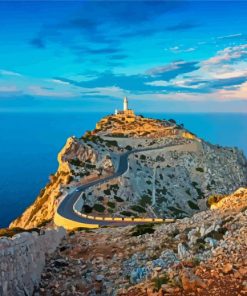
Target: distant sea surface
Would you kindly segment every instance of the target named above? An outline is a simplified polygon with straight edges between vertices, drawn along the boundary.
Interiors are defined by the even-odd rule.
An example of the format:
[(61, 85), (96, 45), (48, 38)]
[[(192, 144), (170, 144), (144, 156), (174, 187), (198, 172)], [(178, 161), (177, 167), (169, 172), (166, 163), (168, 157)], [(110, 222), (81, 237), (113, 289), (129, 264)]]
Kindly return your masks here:
[[(80, 137), (86, 130), (90, 130), (94, 128), (97, 121), (107, 113), (6, 113), (0, 113), (0, 203), (0, 228), (8, 226), (10, 222), (22, 213), (35, 199), (42, 187), (48, 182), (48, 178), (50, 174), (55, 172), (58, 166), (57, 159), (57, 155), (65, 143), (67, 138), (72, 135)], [(179, 123), (183, 123), (185, 127), (205, 140), (215, 144), (219, 144), (223, 146), (232, 146), (240, 148), (247, 156), (247, 114), (189, 114), (141, 113), (146, 116), (163, 119), (174, 119)]]

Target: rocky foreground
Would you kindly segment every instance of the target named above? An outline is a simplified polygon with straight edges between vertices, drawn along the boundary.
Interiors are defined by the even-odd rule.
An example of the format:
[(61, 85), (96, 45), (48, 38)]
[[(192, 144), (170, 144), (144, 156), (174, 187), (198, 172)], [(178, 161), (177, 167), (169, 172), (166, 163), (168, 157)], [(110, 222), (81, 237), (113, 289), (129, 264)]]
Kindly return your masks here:
[(213, 205), (211, 210), (207, 210), (196, 214), (192, 217), (179, 220), (174, 224), (152, 225), (145, 225), (132, 227), (114, 228), (104, 228), (96, 230), (80, 230), (69, 232), (56, 251), (47, 258), (45, 269), (43, 270), (41, 284), (35, 295), (119, 295), (123, 296), (166, 295), (201, 295), (238, 296), (247, 294), (247, 188), (241, 188), (233, 194), (225, 197)]

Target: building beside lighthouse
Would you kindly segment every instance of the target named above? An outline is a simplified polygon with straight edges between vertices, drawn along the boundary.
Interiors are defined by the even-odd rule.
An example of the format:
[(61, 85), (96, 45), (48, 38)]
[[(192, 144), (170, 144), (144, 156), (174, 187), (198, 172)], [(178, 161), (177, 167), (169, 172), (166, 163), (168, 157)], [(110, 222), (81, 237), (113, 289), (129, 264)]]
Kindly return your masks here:
[[(112, 125), (112, 120), (116, 122), (129, 123), (135, 122), (135, 121), (137, 117), (132, 109), (129, 109), (128, 104), (128, 98), (125, 96), (123, 99), (123, 109), (121, 110), (115, 110), (115, 113), (116, 114), (107, 116), (99, 121), (96, 125), (96, 130), (100, 130), (104, 129), (104, 125), (105, 127), (110, 121)], [(122, 132), (121, 128), (118, 132)]]
[(116, 108), (115, 113), (115, 115), (120, 115), (121, 117), (124, 116), (128, 116), (132, 117), (135, 116), (134, 112), (133, 110), (128, 108), (128, 98), (125, 96), (123, 100), (123, 110), (117, 110)]

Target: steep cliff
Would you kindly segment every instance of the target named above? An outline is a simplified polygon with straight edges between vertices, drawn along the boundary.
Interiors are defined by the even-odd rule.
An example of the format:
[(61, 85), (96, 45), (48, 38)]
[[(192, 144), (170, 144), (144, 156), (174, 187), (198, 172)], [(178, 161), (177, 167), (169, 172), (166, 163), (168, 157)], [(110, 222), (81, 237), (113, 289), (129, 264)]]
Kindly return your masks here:
[(78, 139), (73, 137), (68, 139), (64, 147), (58, 155), (58, 161), (59, 165), (57, 171), (54, 175), (50, 175), (50, 182), (41, 191), (39, 195), (31, 206), (27, 208), (22, 215), (11, 223), (10, 227), (31, 228), (40, 226), (51, 221), (55, 210), (58, 204), (71, 189), (89, 180), (110, 174), (114, 171), (114, 160), (116, 163), (116, 159), (112, 160), (110, 154), (104, 151), (103, 146), (97, 145), (91, 142), (87, 142), (87, 140)]

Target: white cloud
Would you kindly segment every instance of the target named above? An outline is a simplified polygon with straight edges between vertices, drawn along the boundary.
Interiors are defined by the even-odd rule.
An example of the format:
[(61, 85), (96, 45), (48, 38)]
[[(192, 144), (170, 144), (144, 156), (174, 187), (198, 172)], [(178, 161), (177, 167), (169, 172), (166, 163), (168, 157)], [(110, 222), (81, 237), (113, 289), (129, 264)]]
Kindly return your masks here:
[(67, 82), (57, 79), (47, 79), (46, 81), (61, 85), (71, 85), (69, 84), (71, 83)]
[(247, 56), (247, 44), (243, 44), (243, 45), (234, 46), (232, 47), (228, 47), (222, 50), (217, 52), (217, 54), (213, 57), (205, 61), (204, 64), (207, 65), (214, 64), (229, 63), (242, 58), (246, 58)]
[(169, 50), (175, 53), (181, 53), (192, 52), (196, 50), (196, 47), (183, 48), (179, 46), (177, 46), (169, 48)]
[(46, 89), (38, 85), (32, 85), (34, 86), (29, 86), (26, 92), (27, 93), (31, 95), (49, 97), (54, 97), (63, 98), (74, 97), (78, 95), (74, 93), (69, 91), (59, 91)]
[(9, 76), (14, 76), (21, 77), (24, 76), (19, 73), (12, 71), (1, 69), (0, 70), (0, 75)]
[(16, 86), (0, 86), (0, 92), (6, 93), (10, 92), (9, 93), (17, 92), (18, 90)]
[(241, 33), (236, 33), (238, 34), (232, 34), (223, 36), (219, 36), (215, 38), (217, 39), (226, 39), (240, 37), (244, 35)]

